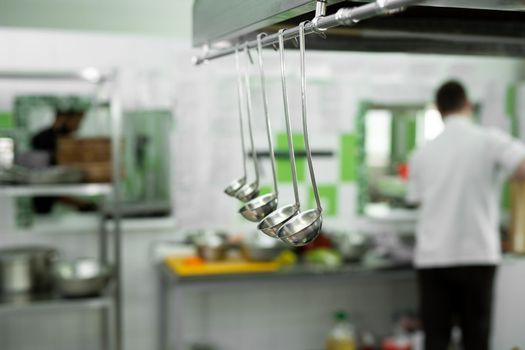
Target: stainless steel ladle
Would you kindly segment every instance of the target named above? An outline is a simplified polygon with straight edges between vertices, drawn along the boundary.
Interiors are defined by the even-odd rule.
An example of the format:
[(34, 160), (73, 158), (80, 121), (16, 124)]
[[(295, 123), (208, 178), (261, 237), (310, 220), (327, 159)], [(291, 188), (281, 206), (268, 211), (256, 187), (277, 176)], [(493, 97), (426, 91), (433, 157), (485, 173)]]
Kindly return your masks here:
[(322, 209), (313, 167), (312, 157), (311, 152), (308, 135), (307, 116), (306, 81), (305, 66), (305, 36), (304, 27), (306, 22), (302, 22), (299, 26), (300, 65), (301, 81), (302, 115), (302, 120), (305, 143), (305, 147), (309, 169), (310, 178), (317, 206), (317, 208), (302, 212), (293, 217), (282, 226), (277, 233), (278, 237), (286, 243), (295, 246), (302, 246), (309, 243), (319, 236), (322, 225)]
[[(246, 68), (244, 74), (244, 78), (246, 94), (246, 108), (248, 123), (248, 127), (251, 149), (255, 174), (255, 178), (254, 182), (246, 184), (243, 186), (235, 193), (235, 197), (244, 202), (247, 202), (254, 198), (258, 196), (259, 192), (259, 166), (254, 144), (252, 122), (252, 101), (251, 94), (250, 79), (248, 71), (248, 68)], [(245, 48), (246, 53), (250, 58), (247, 45)]]
[(262, 39), (266, 34), (262, 33), (257, 36), (258, 61), (261, 84), (262, 97), (266, 124), (266, 130), (270, 156), (272, 171), (274, 192), (257, 197), (245, 204), (239, 211), (243, 217), (250, 221), (257, 222), (263, 219), (277, 208), (278, 200), (278, 189), (275, 166), (275, 158), (272, 138), (271, 127), (268, 110), (268, 102), (266, 92), (264, 70), (262, 52)]
[(240, 73), (239, 53), (237, 47), (235, 53), (235, 57), (237, 76), (238, 103), (238, 109), (240, 129), (241, 143), (242, 150), (243, 168), (244, 173), (242, 177), (233, 181), (225, 188), (224, 192), (228, 195), (233, 197), (247, 182), (246, 152), (244, 134), (243, 116), (242, 105), (243, 97), (241, 71)]
[(284, 224), (298, 213), (300, 207), (299, 200), (295, 155), (292, 138), (291, 124), (290, 120), (285, 71), (284, 48), (284, 39), (283, 34), (285, 30), (281, 29), (279, 32), (279, 48), (280, 58), (281, 76), (284, 110), (286, 125), (287, 137), (293, 185), (295, 199), (295, 203), (284, 206), (271, 213), (259, 223), (258, 228), (260, 230), (271, 237), (278, 238), (277, 233)]

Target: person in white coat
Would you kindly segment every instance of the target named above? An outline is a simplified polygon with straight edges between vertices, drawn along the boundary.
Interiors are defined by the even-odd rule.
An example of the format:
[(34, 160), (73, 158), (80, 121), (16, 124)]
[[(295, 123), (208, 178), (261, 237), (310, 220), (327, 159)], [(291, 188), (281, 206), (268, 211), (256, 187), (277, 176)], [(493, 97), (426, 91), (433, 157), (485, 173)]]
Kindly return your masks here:
[(452, 326), (457, 323), (462, 331), (464, 350), (489, 350), (490, 338), (493, 285), (497, 266), (500, 260), (499, 209), (501, 186), (506, 178), (525, 180), (525, 146), (507, 134), (498, 130), (477, 125), (472, 118), (473, 108), (461, 83), (450, 81), (440, 87), (436, 95), (436, 105), (444, 120), (445, 126), (443, 133), (414, 152), (409, 163), (409, 177), (407, 201), (420, 207), (416, 233), (416, 245), (414, 265), (417, 269), (421, 312), (425, 336), (425, 350), (447, 350), (449, 343)]

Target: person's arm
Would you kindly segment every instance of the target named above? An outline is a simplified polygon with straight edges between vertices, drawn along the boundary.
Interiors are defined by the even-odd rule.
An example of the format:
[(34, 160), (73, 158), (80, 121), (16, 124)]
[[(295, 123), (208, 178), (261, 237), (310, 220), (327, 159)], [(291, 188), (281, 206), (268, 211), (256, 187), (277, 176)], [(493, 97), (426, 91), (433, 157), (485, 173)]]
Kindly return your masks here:
[(416, 158), (415, 156), (412, 156), (409, 163), (408, 172), (409, 172), (407, 188), (407, 194), (405, 198), (405, 207), (409, 209), (416, 209), (420, 206), (421, 200), (421, 189), (418, 172)]
[(511, 177), (512, 180), (517, 181), (525, 181), (525, 159), (523, 160), (522, 160), (515, 171)]
[(525, 143), (513, 138), (509, 135), (497, 130), (492, 130), (490, 136), (492, 153), (494, 156), (494, 160), (497, 166), (504, 171), (508, 178), (517, 181), (525, 181)]

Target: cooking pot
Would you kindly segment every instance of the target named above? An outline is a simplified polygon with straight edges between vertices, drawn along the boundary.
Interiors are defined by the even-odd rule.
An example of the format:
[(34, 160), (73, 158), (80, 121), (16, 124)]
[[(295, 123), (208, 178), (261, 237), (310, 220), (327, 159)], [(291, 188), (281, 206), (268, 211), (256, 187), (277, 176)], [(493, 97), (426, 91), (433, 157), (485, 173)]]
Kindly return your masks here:
[(228, 249), (230, 248), (226, 234), (218, 231), (210, 230), (204, 230), (202, 231), (198, 231), (191, 234), (189, 236), (190, 241), (194, 244), (197, 249), (198, 256), (207, 261), (218, 261), (225, 260), (227, 256)]
[(342, 255), (345, 261), (353, 262), (357, 262), (361, 260), (368, 251), (370, 247), (370, 239), (365, 234), (357, 232), (340, 232), (333, 235), (332, 239), (338, 252)]
[(22, 247), (13, 247), (0, 250), (0, 293), (6, 295), (22, 293), (34, 293), (39, 294), (51, 292), (53, 286), (51, 272), (51, 268), (54, 261), (58, 256), (58, 252), (53, 248), (41, 246), (24, 246)]

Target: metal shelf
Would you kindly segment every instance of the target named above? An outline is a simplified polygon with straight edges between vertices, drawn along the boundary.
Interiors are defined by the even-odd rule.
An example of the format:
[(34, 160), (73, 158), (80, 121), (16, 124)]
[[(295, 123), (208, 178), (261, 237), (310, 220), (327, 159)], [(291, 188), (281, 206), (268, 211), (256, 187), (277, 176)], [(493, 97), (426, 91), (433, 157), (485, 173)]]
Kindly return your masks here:
[(86, 196), (107, 195), (111, 195), (113, 191), (113, 188), (111, 184), (66, 184), (62, 185), (25, 185), (19, 186), (15, 185), (9, 186), (0, 186), (0, 197), (5, 196), (9, 197), (28, 196)]
[(110, 308), (112, 304), (112, 300), (111, 297), (105, 296), (96, 297), (79, 299), (60, 299), (56, 297), (50, 297), (46, 299), (40, 299), (28, 301), (8, 302), (0, 302), (0, 314), (12, 312), (37, 311), (43, 311), (47, 312), (52, 311), (58, 311), (74, 309), (93, 309)]
[(112, 74), (108, 73), (104, 73), (97, 69), (92, 67), (87, 67), (80, 70), (67, 70), (69, 71), (55, 70), (29, 71), (22, 70), (18, 71), (7, 70), (9, 71), (0, 70), (0, 79), (11, 80), (28, 80), (51, 81), (74, 81), (85, 82), (93, 84), (100, 84), (112, 78)]

